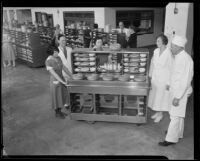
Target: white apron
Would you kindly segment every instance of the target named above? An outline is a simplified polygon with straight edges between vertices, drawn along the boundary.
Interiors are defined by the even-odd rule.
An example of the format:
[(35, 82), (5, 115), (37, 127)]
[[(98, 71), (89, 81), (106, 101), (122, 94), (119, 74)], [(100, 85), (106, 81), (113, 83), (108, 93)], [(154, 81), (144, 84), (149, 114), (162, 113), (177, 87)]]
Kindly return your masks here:
[[(173, 62), (173, 70), (171, 75), (170, 88), (170, 109), (169, 114), (173, 116), (182, 117), (184, 118), (185, 116), (186, 109), (188, 97), (192, 92), (191, 82), (193, 77), (193, 62), (190, 56), (184, 51), (183, 51), (177, 55), (176, 56)], [(174, 98), (176, 98), (180, 99), (179, 104), (178, 106), (173, 106), (172, 102)]]
[[(71, 59), (71, 55), (72, 49), (68, 47), (66, 47), (67, 53), (67, 59), (65, 56), (63, 50), (59, 47), (58, 46), (59, 50), (59, 56), (61, 59), (63, 63), (63, 66), (64, 64), (66, 68), (67, 67), (70, 72), (72, 72)], [(67, 74), (62, 70), (62, 75), (63, 73), (64, 78), (66, 78)]]
[(185, 117), (186, 107), (187, 106), (188, 94), (185, 94), (179, 102), (179, 106), (173, 106), (173, 104), (172, 104), (174, 96), (172, 92), (170, 92), (170, 107), (169, 114), (172, 116)]
[[(191, 82), (193, 77), (193, 62), (190, 56), (184, 51), (182, 51), (182, 52), (175, 56), (175, 58), (173, 62), (173, 70), (171, 74), (170, 89), (170, 108), (169, 112), (171, 121), (168, 128), (168, 132), (165, 139), (166, 141), (173, 142), (175, 143), (179, 141), (179, 138), (183, 138), (184, 124), (184, 120), (186, 109), (188, 97), (192, 92)], [(179, 104), (178, 106), (173, 106), (172, 102), (173, 102), (174, 97), (180, 99)]]
[(148, 102), (148, 107), (155, 111), (169, 111), (169, 92), (170, 91), (166, 90), (166, 85), (169, 84), (170, 73), (171, 67), (171, 53), (169, 49), (167, 47), (160, 56), (159, 55), (160, 49), (158, 48), (154, 50), (154, 54), (152, 59), (150, 69), (149, 76), (153, 78), (151, 80), (152, 89), (150, 90)]

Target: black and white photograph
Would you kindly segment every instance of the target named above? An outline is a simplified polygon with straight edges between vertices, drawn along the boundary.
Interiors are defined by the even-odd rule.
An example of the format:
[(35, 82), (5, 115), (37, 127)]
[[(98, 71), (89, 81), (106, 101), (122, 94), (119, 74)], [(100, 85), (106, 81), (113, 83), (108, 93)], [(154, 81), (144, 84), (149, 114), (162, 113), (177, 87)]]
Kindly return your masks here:
[(15, 6), (2, 3), (1, 48), (1, 80), (2, 88), (1, 95), (2, 137), (1, 146), (2, 158), (8, 158), (14, 156), (32, 157), (37, 156), (60, 156), (99, 157), (114, 156), (129, 157), (140, 156), (145, 158), (158, 157), (162, 159), (178, 160), (182, 159), (191, 160), (195, 159), (194, 144), (199, 141), (195, 140), (194, 123), (195, 118), (194, 101), (194, 55), (197, 54), (194, 49), (195, 40), (194, 23), (194, 12), (195, 4), (191, 2), (164, 2), (160, 3), (120, 6), (110, 5), (105, 7), (101, 6), (78, 5), (45, 6), (44, 4), (36, 6)]

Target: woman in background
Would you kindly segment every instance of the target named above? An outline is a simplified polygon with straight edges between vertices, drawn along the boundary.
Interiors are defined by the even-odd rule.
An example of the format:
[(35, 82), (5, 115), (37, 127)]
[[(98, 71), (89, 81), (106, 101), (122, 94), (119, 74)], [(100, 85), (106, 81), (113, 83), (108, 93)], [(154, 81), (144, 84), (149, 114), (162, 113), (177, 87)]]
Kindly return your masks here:
[(97, 39), (96, 42), (95, 46), (93, 48), (94, 51), (103, 51), (103, 40), (101, 39)]
[(171, 66), (172, 56), (171, 52), (169, 48), (167, 48), (168, 38), (164, 35), (162, 34), (157, 37), (156, 42), (158, 48), (154, 49), (154, 54), (152, 58), (149, 73), (150, 80), (152, 88), (149, 94), (148, 107), (150, 107), (153, 111), (157, 112), (150, 118), (154, 119), (154, 122), (160, 122), (160, 120), (162, 120), (164, 111), (169, 111), (169, 83)]
[[(3, 59), (3, 63), (4, 67), (11, 66), (11, 61), (13, 65), (14, 68), (15, 66), (15, 57), (16, 59), (14, 49), (11, 43), (11, 38), (5, 29), (3, 31), (3, 40), (2, 49)], [(8, 61), (8, 65), (7, 63)]]

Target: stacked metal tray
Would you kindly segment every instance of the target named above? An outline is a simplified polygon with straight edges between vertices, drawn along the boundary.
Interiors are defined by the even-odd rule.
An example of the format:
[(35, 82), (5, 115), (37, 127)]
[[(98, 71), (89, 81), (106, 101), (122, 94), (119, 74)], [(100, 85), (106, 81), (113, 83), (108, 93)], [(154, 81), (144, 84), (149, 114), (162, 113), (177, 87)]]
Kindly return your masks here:
[(145, 53), (127, 53), (123, 54), (123, 69), (124, 73), (135, 74), (145, 75), (146, 74), (147, 58), (147, 54)]
[(96, 73), (96, 57), (95, 53), (74, 53), (73, 55), (73, 59), (74, 73)]

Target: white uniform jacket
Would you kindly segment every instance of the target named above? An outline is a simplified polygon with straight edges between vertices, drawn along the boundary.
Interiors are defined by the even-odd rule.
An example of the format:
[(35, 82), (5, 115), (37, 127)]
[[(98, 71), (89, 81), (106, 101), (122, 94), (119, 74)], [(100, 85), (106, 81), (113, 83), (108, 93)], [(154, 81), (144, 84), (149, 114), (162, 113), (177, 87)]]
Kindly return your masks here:
[[(185, 113), (186, 109), (188, 94), (189, 96), (192, 92), (192, 89), (191, 82), (193, 78), (193, 61), (191, 57), (188, 53), (183, 50), (178, 54), (175, 57), (173, 63), (172, 71), (170, 81), (170, 94), (171, 98), (170, 102), (171, 104), (170, 115), (175, 116), (181, 117), (185, 117)], [(179, 106), (173, 106), (172, 104), (173, 98), (177, 98), (180, 99), (179, 104)]]
[(160, 49), (158, 48), (154, 50), (154, 54), (152, 58), (150, 68), (149, 75), (152, 79), (151, 80), (152, 89), (150, 90), (148, 102), (148, 107), (155, 111), (169, 111), (169, 91), (166, 90), (166, 85), (169, 85), (170, 76), (172, 60), (172, 56), (171, 52), (167, 47), (160, 56), (159, 52), (160, 54)]
[(159, 55), (160, 49), (158, 48), (154, 50), (154, 54), (152, 58), (149, 72), (149, 76), (152, 77), (152, 81), (158, 83), (164, 83), (169, 85), (170, 77), (171, 68), (172, 64), (172, 56), (171, 52), (169, 48), (166, 48), (161, 55)]
[(68, 47), (66, 47), (67, 53), (67, 59), (65, 56), (62, 48), (61, 47), (57, 47), (59, 48), (59, 54), (58, 54), (62, 61), (63, 65), (65, 65), (68, 69), (71, 73), (72, 72), (71, 61), (71, 56), (72, 48)]

